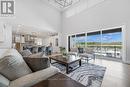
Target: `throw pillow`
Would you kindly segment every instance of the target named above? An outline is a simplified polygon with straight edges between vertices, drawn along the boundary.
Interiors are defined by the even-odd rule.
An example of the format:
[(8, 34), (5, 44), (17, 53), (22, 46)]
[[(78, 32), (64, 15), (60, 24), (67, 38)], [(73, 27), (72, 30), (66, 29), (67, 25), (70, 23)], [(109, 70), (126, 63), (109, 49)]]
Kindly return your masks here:
[[(18, 55), (14, 56), (16, 55), (8, 55), (1, 59), (0, 60), (0, 73), (10, 80), (11, 80), (11, 81), (23, 76), (31, 73), (32, 71), (31, 70), (27, 65), (23, 59), (22, 56), (21, 57), (19, 53)], [(15, 52), (14, 54), (16, 54)]]
[(27, 57), (31, 58), (39, 58), (43, 57), (44, 53), (43, 52), (39, 52), (39, 53), (32, 54)]
[(50, 67), (50, 62), (48, 58), (49, 57), (45, 57), (35, 58), (37, 57), (33, 58), (28, 57), (24, 58), (24, 59), (28, 65), (31, 69), (31, 70), (35, 72), (40, 70), (45, 69), (49, 67)]
[(23, 57), (27, 57), (31, 55), (32, 53), (31, 54), (30, 50), (26, 49), (27, 50), (22, 50), (24, 51), (20, 52)]

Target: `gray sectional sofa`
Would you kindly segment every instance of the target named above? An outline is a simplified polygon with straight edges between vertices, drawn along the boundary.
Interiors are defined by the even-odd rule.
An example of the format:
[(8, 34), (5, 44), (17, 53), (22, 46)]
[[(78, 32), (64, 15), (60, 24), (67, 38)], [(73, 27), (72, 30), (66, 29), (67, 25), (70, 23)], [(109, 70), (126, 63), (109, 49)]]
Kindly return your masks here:
[(17, 51), (18, 50), (12, 49), (0, 49), (0, 87), (30, 87), (37, 83), (50, 77), (54, 75), (59, 72), (60, 72), (59, 69), (56, 68), (50, 65), (50, 67), (34, 72), (32, 72), (32, 71), (28, 65), (26, 63), (23, 58)]

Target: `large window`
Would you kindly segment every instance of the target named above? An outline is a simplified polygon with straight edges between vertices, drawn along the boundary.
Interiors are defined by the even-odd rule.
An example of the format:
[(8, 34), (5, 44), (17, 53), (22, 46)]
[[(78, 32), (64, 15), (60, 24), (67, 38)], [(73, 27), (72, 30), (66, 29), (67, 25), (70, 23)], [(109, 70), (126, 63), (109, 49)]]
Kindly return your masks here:
[(85, 34), (86, 33), (81, 34), (77, 34), (75, 35), (69, 36), (70, 38), (69, 42), (70, 44), (70, 48), (81, 47), (81, 48), (88, 47), (93, 49), (95, 54), (95, 55), (99, 56), (103, 56), (103, 58), (118, 58), (118, 59), (120, 58), (121, 60), (122, 56), (121, 52), (122, 50), (122, 29), (120, 28), (115, 29), (104, 30), (93, 32), (89, 32)]

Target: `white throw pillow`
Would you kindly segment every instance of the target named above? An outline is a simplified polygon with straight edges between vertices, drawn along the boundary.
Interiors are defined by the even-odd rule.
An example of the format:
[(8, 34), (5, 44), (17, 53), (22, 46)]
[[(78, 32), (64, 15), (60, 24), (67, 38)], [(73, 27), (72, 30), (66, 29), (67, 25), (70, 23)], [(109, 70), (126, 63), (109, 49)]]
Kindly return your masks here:
[(16, 50), (12, 49), (13, 50), (9, 50), (5, 57), (4, 56), (1, 60), (0, 58), (0, 73), (10, 80), (11, 80), (11, 81), (23, 76), (28, 74), (32, 73), (31, 69), (29, 68), (25, 62), (22, 57)]

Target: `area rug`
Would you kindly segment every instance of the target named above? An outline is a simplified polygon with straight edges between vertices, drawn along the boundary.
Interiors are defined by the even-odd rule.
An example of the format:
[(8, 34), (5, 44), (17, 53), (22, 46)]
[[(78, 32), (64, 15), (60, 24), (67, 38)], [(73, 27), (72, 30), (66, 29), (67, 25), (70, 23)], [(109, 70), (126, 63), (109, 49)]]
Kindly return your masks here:
[[(106, 69), (106, 67), (103, 67), (101, 66), (88, 63), (82, 63), (82, 66), (78, 68), (74, 71), (69, 74), (64, 73), (66, 72), (66, 67), (64, 65), (56, 63), (55, 63), (52, 65), (60, 69), (62, 71), (60, 72), (66, 75), (76, 81), (82, 84), (87, 87), (101, 87), (101, 86), (103, 79)], [(71, 67), (75, 67), (79, 64), (76, 63), (72, 65), (71, 66)]]

